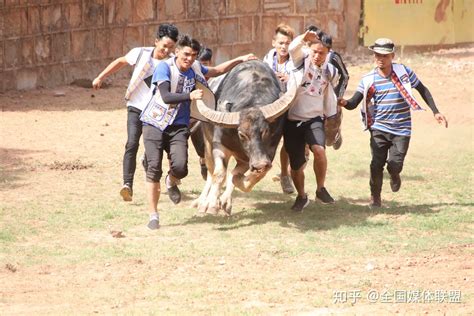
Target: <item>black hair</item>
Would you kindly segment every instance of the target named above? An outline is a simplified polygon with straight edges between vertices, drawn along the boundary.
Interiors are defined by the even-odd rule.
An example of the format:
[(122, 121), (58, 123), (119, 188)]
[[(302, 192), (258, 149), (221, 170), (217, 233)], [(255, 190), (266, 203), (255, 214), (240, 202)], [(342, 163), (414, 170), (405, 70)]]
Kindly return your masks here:
[(311, 31), (316, 33), (321, 30), (320, 29), (319, 27), (318, 29), (318, 27), (314, 25), (310, 25), (306, 27), (306, 31)]
[(320, 38), (321, 42), (323, 45), (323, 46), (328, 48), (329, 49), (333, 48), (332, 47), (332, 38), (329, 34), (323, 33), (321, 37)]
[(164, 37), (168, 37), (175, 42), (177, 42), (178, 38), (179, 32), (176, 26), (172, 24), (166, 23), (164, 23), (159, 25), (159, 27), (157, 31), (157, 37), (158, 39), (162, 39)]
[(210, 61), (212, 58), (213, 53), (211, 49), (203, 46), (200, 51), (198, 58), (199, 61)]
[(177, 42), (177, 47), (181, 48), (184, 47), (190, 47), (193, 51), (198, 52), (202, 51), (201, 50), (201, 44), (197, 40), (190, 37), (190, 36), (186, 34), (180, 36)]
[(321, 40), (321, 39), (325, 33), (318, 27), (314, 25), (310, 25), (306, 27), (306, 31), (310, 31), (316, 33), (320, 40)]

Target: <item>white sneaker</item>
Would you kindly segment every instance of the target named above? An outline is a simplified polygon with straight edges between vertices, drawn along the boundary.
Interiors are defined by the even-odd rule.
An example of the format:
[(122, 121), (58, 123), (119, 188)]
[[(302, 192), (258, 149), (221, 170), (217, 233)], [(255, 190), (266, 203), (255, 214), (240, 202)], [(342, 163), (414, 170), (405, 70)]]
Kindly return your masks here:
[(158, 213), (154, 213), (150, 215), (149, 223), (147, 225), (148, 228), (152, 230), (155, 230), (159, 228), (160, 226), (159, 219), (159, 215)]

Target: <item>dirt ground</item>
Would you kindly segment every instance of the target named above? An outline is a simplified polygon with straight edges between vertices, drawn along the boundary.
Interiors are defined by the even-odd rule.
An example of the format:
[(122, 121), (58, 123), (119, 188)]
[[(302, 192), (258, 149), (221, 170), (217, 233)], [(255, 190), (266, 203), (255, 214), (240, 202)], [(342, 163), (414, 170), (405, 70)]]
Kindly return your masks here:
[[(164, 282), (170, 286), (165, 294), (155, 294), (159, 307), (155, 313), (173, 313), (178, 310), (179, 286), (168, 280), (172, 277), (177, 279), (186, 277), (189, 285), (206, 284), (206, 279), (213, 275), (205, 291), (207, 297), (183, 302), (184, 311), (206, 314), (208, 304), (229, 304), (228, 313), (232, 313), (234, 307), (271, 314), (309, 314), (313, 315), (334, 314), (473, 314), (473, 244), (440, 249), (436, 254), (426, 252), (401, 257), (397, 254), (376, 256), (369, 262), (362, 258), (327, 258), (317, 262), (304, 256), (284, 258), (254, 250), (249, 258), (234, 256), (232, 261), (216, 264), (218, 257), (206, 257), (196, 262), (190, 262), (184, 257), (165, 258), (158, 263), (153, 258), (147, 257), (124, 259), (114, 263), (67, 263), (55, 265), (35, 263), (18, 267), (15, 263), (0, 267), (0, 314), (69, 314), (123, 314), (146, 313), (150, 302), (146, 301), (150, 286)], [(122, 99), (126, 81), (116, 80), (111, 87), (97, 92), (77, 86), (68, 86), (30, 91), (10, 91), (0, 95), (1, 115), (0, 165), (3, 182), (0, 186), (2, 209), (6, 209), (36, 201), (46, 208), (48, 203), (43, 197), (50, 192), (59, 192), (72, 181), (69, 174), (58, 180), (57, 169), (73, 170), (79, 168), (87, 169), (93, 164), (95, 170), (87, 170), (91, 182), (100, 177), (107, 177), (115, 184), (101, 192), (88, 192), (88, 199), (99, 200), (105, 196), (117, 196), (116, 188), (121, 184), (118, 177), (125, 124), (125, 112)], [(470, 144), (472, 149), (472, 126), (474, 118), (472, 82), (458, 82), (450, 73), (462, 72), (473, 78), (474, 48), (444, 50), (422, 55), (404, 56), (404, 63), (412, 66), (423, 81), (432, 91), (439, 106), (452, 124), (471, 125)], [(394, 304), (393, 296), (387, 304), (370, 304), (365, 295), (359, 299), (351, 289), (367, 289), (371, 288), (384, 289), (401, 289), (437, 289), (451, 293), (433, 293), (432, 304)], [(318, 304), (313, 294), (322, 288), (340, 289), (342, 304), (314, 309), (309, 306)], [(351, 82), (348, 97), (352, 94), (358, 81), (367, 69), (367, 59), (350, 58)], [(248, 284), (249, 293), (235, 293), (229, 297), (225, 290), (234, 282)], [(464, 297), (461, 303), (455, 302), (458, 289), (467, 289), (471, 296)], [(286, 290), (281, 284), (291, 284), (301, 289), (301, 296)], [(288, 292), (286, 302), (271, 298), (273, 292)], [(367, 270), (371, 272), (371, 284), (359, 284)], [(91, 242), (92, 237), (72, 235), (73, 239)], [(136, 228), (146, 242), (152, 240)], [(69, 157), (68, 163), (61, 165), (62, 157)], [(269, 284), (269, 280), (279, 280), (280, 284)], [(432, 120), (431, 114), (419, 120)], [(101, 238), (93, 242), (111, 242)], [(336, 295), (324, 289), (328, 297)], [(99, 157), (93, 161), (87, 158), (91, 156)], [(29, 243), (35, 243), (33, 236)]]

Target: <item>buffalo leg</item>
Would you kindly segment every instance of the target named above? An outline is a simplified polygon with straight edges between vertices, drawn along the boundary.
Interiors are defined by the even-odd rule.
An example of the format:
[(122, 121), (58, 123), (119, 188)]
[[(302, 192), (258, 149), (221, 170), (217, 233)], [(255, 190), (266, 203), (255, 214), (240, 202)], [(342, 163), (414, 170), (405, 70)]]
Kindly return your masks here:
[(212, 151), (214, 163), (214, 168), (212, 174), (211, 173), (212, 183), (209, 192), (205, 201), (199, 208), (199, 212), (204, 213), (215, 215), (219, 212), (219, 198), (222, 187), (224, 182), (226, 178), (227, 167), (228, 161), (230, 157), (224, 153), (224, 151), (219, 148), (216, 148)]
[(242, 191), (247, 193), (251, 191), (255, 185), (257, 183), (265, 176), (268, 171), (258, 173), (256, 172), (251, 172), (245, 176), (245, 173), (248, 169), (248, 162), (239, 161), (236, 167), (233, 172), (233, 184)]

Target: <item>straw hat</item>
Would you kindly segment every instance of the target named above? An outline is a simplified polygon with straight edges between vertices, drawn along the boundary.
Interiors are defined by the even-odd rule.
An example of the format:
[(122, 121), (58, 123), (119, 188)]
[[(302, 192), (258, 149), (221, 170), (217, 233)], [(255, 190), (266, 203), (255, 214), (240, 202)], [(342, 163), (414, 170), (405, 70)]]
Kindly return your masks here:
[(391, 40), (387, 38), (380, 38), (375, 41), (374, 45), (369, 46), (368, 49), (376, 53), (383, 54), (389, 54), (394, 52), (395, 50), (395, 46), (392, 40)]

